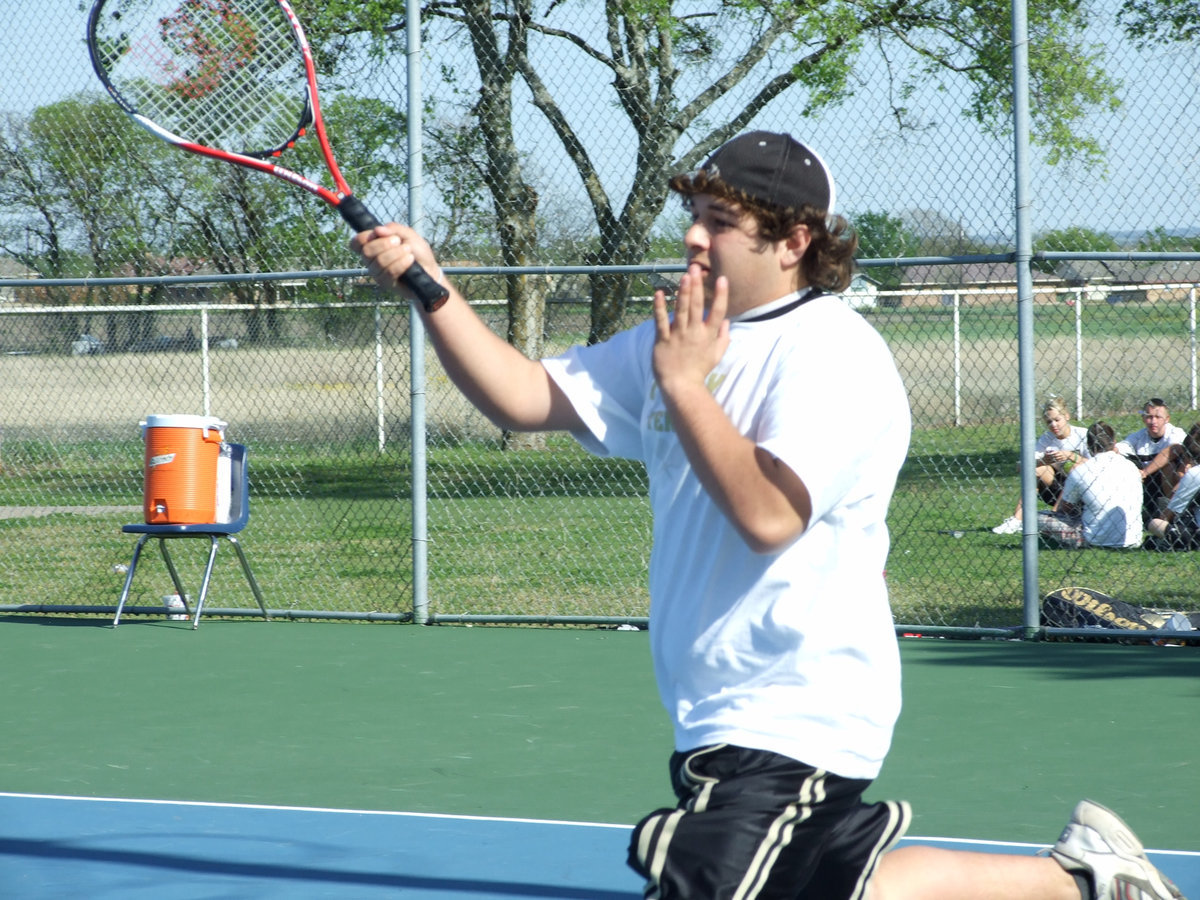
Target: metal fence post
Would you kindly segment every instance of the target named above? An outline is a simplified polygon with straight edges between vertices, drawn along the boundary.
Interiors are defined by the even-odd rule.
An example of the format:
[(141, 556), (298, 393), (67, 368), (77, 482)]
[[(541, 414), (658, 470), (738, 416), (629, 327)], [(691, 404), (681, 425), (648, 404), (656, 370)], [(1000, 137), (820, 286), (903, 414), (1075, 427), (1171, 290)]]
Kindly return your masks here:
[(205, 305), (200, 308), (200, 333), (202, 378), (203, 412), (205, 416), (211, 415), (211, 387), (210, 364), (209, 317), (209, 308)]
[(1084, 293), (1083, 289), (1079, 289), (1077, 293), (1074, 306), (1075, 322), (1075, 407), (1075, 416), (1083, 418), (1083, 348), (1082, 325), (1083, 303)]
[(1015, 220), (1016, 253), (1015, 258), (1018, 293), (1019, 400), (1021, 448), (1021, 486), (1023, 517), (1023, 625), (1026, 639), (1036, 639), (1040, 622), (1037, 546), (1038, 538), (1034, 451), (1036, 422), (1032, 274), (1031, 270), (1032, 248), (1028, 159), (1030, 139), (1029, 58), (1027, 8), (1024, 0), (1014, 0), (1012, 9)]
[(954, 423), (956, 427), (962, 425), (961, 413), (962, 409), (961, 334), (961, 292), (956, 290), (953, 294), (953, 355), (954, 381)]
[(1197, 287), (1193, 284), (1189, 290), (1189, 336), (1190, 358), (1190, 394), (1191, 410), (1197, 410), (1197, 340), (1196, 317), (1196, 305)]
[(377, 303), (374, 308), (375, 373), (377, 444), (379, 453), (384, 453), (386, 449), (386, 424), (385, 381), (384, 377), (382, 313), (381, 308)]
[[(413, 617), (416, 624), (426, 624), (428, 620), (428, 563), (427, 486), (425, 404), (425, 347), (423, 326), (414, 303), (409, 310), (411, 359), (410, 364), (412, 401), (411, 416), (412, 490)], [(423, 212), (421, 202), (422, 179), (421, 132), (422, 126), (420, 4), (415, 0), (408, 0), (406, 13), (407, 25), (408, 133), (409, 219), (419, 228)]]

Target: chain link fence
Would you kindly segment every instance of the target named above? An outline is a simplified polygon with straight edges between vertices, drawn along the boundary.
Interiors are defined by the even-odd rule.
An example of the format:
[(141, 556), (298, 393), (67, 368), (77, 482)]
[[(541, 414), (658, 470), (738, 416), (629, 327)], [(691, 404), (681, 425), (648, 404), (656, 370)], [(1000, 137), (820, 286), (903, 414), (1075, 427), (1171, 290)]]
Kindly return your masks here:
[[(6, 606), (82, 607), (111, 605), (133, 545), (119, 526), (141, 519), (143, 456), (139, 424), (147, 415), (186, 409), (225, 420), (228, 439), (250, 446), (253, 526), (245, 544), (273, 612), (406, 619), (413, 614), (410, 315), (407, 305), (381, 304), (295, 307), (160, 306), (150, 311), (129, 307), (34, 309), (2, 314), (6, 395), (4, 441), (0, 448), (0, 596)], [(562, 436), (521, 436), (523, 449), (510, 449), (501, 433), (459, 396), (429, 352), (426, 388), (433, 616), (514, 616), (628, 619), (646, 615), (645, 569), (648, 562), (649, 520), (644, 472), (637, 466), (596, 461)], [(554, 350), (564, 349), (587, 331), (588, 306), (577, 302), (550, 306)], [(253, 599), (232, 558), (218, 557), (219, 600), (212, 608), (253, 608)], [(152, 561), (135, 582), (131, 606), (159, 608), (170, 583)], [(151, 339), (119, 351), (102, 336), (153, 332)], [(200, 573), (207, 547), (193, 549), (181, 568)], [(503, 329), (504, 309), (500, 304), (480, 310), (494, 328)], [(247, 336), (264, 327), (271, 339), (252, 341)]]
[[(650, 525), (643, 474), (637, 466), (590, 458), (562, 435), (505, 436), (466, 405), (422, 346), (428, 472), (414, 481), (410, 314), (361, 281), (337, 216), (290, 186), (176, 153), (131, 124), (97, 87), (81, 40), (85, 15), (75, 0), (17, 0), (0, 45), (6, 76), (0, 93), (0, 607), (112, 607), (132, 544), (119, 527), (138, 518), (141, 494), (140, 420), (153, 413), (207, 413), (229, 421), (229, 438), (250, 445), (253, 520), (245, 542), (271, 609), (408, 619), (414, 602), (413, 496), (428, 514), (428, 611), (432, 615), (628, 620), (645, 616)], [(296, 4), (322, 59), (330, 133), (351, 182), (377, 211), (405, 219), (419, 196), (421, 227), (491, 326), (533, 356), (602, 337), (647, 316), (646, 298), (678, 262), (682, 212), (662, 188), (666, 173), (695, 166), (724, 136), (751, 126), (793, 132), (819, 149), (838, 178), (838, 206), (862, 235), (862, 275), (849, 297), (889, 340), (910, 390), (915, 441), (892, 507), (893, 548), (887, 572), (898, 622), (915, 628), (1009, 628), (1022, 622), (1022, 538), (991, 534), (1020, 498), (1018, 347), (1008, 7), (959, 9), (949, 34), (913, 6), (904, 22), (841, 24), (851, 40), (816, 22), (720, 4), (652, 21), (601, 6), (458, 3), (429, 7), (423, 28), (423, 184), (407, 183), (407, 72), (397, 19), (331, 23), (322, 4)], [(1066, 397), (1077, 424), (1109, 420), (1121, 436), (1141, 426), (1137, 410), (1149, 396), (1165, 397), (1183, 429), (1197, 419), (1195, 285), (1200, 282), (1200, 189), (1195, 162), (1200, 61), (1184, 28), (1164, 41), (1133, 4), (1042, 4), (1030, 12), (1034, 142), (1029, 171), (1034, 248), (1035, 395)], [(1142, 606), (1194, 609), (1190, 554), (1041, 550), (1039, 591), (1085, 583)], [(235, 568), (217, 570), (211, 608), (254, 606)], [(154, 606), (167, 591), (148, 560), (131, 603)], [(822, 439), (853, 429), (856, 397), (846, 397)], [(303, 170), (317, 160), (303, 140), (290, 161)]]

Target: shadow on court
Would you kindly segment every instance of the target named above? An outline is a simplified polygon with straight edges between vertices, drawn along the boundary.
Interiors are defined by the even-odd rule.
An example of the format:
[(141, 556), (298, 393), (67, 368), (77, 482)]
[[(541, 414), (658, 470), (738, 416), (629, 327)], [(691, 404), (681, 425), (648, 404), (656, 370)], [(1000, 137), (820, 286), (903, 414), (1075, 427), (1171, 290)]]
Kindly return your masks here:
[(169, 804), (0, 795), (0, 815), (22, 821), (33, 837), (0, 837), (0, 874), (11, 896), (30, 900), (58, 896), (123, 899), (132, 885), (146, 885), (146, 895), (169, 900), (198, 896), (307, 898), (326, 896), (365, 898), (403, 896), (421, 898), (577, 898), (591, 900), (627, 900), (640, 894), (638, 878), (621, 868), (626, 829), (558, 823), (374, 814), (345, 811)]

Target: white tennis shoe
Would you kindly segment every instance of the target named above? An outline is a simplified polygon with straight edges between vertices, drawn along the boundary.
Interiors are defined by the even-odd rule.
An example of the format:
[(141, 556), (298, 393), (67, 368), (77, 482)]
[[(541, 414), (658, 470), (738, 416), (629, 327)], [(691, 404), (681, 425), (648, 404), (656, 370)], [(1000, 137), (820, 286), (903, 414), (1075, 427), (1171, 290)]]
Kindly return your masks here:
[(1015, 516), (1008, 518), (992, 529), (993, 533), (1001, 535), (1015, 534), (1021, 532), (1023, 524), (1021, 519)]
[(1079, 803), (1050, 854), (1067, 872), (1083, 872), (1092, 879), (1094, 900), (1186, 900), (1174, 884), (1150, 862), (1140, 841), (1133, 832), (1115, 813), (1089, 799)]

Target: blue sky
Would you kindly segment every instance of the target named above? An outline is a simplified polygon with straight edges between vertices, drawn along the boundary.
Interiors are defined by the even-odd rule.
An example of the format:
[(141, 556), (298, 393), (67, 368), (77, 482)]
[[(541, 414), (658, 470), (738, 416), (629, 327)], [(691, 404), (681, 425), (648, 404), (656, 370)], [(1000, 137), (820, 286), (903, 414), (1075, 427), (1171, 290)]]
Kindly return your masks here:
[[(1189, 228), (1200, 222), (1200, 53), (1193, 48), (1139, 52), (1126, 45), (1105, 58), (1110, 70), (1124, 85), (1125, 106), (1117, 116), (1095, 121), (1108, 154), (1108, 174), (1049, 168), (1035, 156), (1033, 171), (1034, 230), (1081, 225), (1114, 232), (1136, 232), (1155, 227)], [(809, 141), (828, 159), (837, 177), (844, 212), (930, 210), (962, 223), (972, 234), (993, 235), (1011, 230), (1012, 192), (1008, 141), (982, 137), (958, 115), (962, 99), (931, 88), (919, 99), (925, 106), (926, 131), (901, 137), (892, 129), (880, 103), (879, 77), (868, 70), (860, 95), (841, 108), (813, 120), (788, 119), (786, 106), (775, 110), (762, 126), (791, 131)], [(26, 111), (76, 91), (99, 88), (88, 63), (83, 37), (86, 14), (78, 9), (78, 0), (7, 0), (6, 27), (0, 31), (0, 111)], [(536, 137), (534, 120), (523, 131), (537, 168), (568, 197), (579, 188), (553, 141)], [(628, 172), (614, 153), (614, 164), (604, 177), (614, 194), (621, 195)], [(608, 96), (579, 114), (603, 122)], [(426, 48), (444, 60), (462, 48), (446, 45)], [(435, 88), (436, 70), (431, 65), (423, 77), (427, 88)]]
[[(0, 109), (26, 111), (42, 103), (54, 100), (72, 91), (89, 87), (94, 82), (84, 41), (86, 12), (79, 12), (77, 0), (5, 0), (5, 26), (0, 32), (0, 70), (4, 73), (0, 88)], [(47, 64), (42, 68), (36, 68), (29, 62), (43, 56)], [(40, 46), (40, 53), (33, 52)]]

